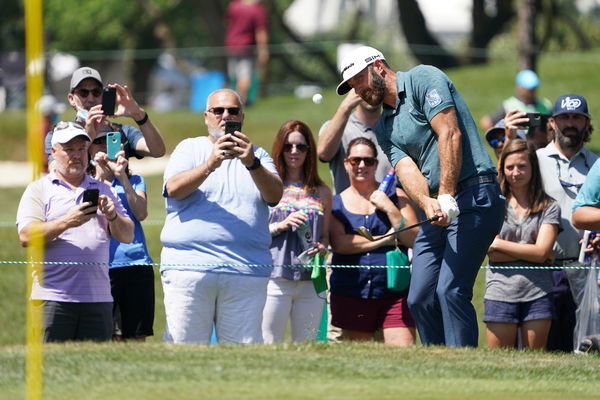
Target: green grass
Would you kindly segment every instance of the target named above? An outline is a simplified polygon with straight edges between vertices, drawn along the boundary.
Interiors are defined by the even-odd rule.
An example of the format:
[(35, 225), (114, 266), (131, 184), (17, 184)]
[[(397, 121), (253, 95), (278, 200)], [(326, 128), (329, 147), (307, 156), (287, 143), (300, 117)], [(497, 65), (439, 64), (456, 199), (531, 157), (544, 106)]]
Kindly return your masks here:
[[(267, 346), (176, 346), (160, 344), (91, 344), (46, 345), (44, 376), (44, 398), (51, 399), (207, 399), (463, 399), (597, 399), (600, 384), (597, 378), (598, 356), (553, 355), (548, 353), (438, 348), (392, 348), (375, 343), (329, 345), (316, 343)], [(22, 399), (24, 391), (24, 356), (23, 347), (5, 347), (0, 354), (0, 391), (3, 400)]]

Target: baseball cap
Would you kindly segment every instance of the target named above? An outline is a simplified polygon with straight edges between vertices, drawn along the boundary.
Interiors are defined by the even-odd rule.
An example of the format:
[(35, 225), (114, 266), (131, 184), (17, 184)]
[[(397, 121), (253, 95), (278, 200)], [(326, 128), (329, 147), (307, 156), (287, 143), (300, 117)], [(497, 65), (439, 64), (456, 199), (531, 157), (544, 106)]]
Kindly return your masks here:
[(535, 89), (540, 84), (540, 80), (538, 76), (534, 71), (527, 69), (520, 71), (516, 76), (515, 81), (517, 85), (529, 90)]
[(72, 90), (78, 86), (81, 81), (89, 78), (94, 79), (99, 82), (102, 87), (103, 85), (102, 79), (98, 71), (92, 68), (88, 67), (81, 67), (73, 72), (70, 84), (70, 90)]
[(84, 136), (88, 141), (92, 141), (86, 132), (83, 127), (78, 124), (71, 121), (67, 122), (61, 120), (56, 126), (53, 131), (51, 145), (54, 146), (59, 143), (62, 144), (66, 143), (78, 136)]
[(582, 96), (574, 94), (566, 94), (558, 97), (554, 105), (552, 117), (562, 114), (569, 113), (580, 114), (584, 115), (589, 118), (591, 118), (588, 112), (588, 107), (586, 99)]
[(488, 142), (494, 138), (494, 134), (498, 131), (502, 131), (503, 134), (505, 130), (505, 124), (504, 119), (501, 119), (492, 127), (486, 131), (485, 136), (485, 137)]
[(351, 87), (348, 85), (347, 81), (359, 73), (370, 64), (379, 59), (382, 60), (386, 60), (382, 53), (373, 47), (366, 46), (362, 46), (357, 48), (349, 53), (344, 57), (340, 66), (340, 71), (342, 75), (342, 82), (337, 87), (337, 92), (339, 95), (343, 95), (350, 91)]

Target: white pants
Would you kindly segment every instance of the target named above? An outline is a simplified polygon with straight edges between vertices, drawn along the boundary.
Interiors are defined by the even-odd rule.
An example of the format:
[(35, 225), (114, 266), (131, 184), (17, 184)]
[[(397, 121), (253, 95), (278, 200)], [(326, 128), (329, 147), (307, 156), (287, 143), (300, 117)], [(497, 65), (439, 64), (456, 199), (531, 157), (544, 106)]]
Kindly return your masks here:
[[(323, 309), (324, 299), (316, 294), (312, 281), (293, 281), (281, 278), (269, 280), (267, 291), (267, 300), (264, 308), (262, 329), (265, 343), (283, 342), (288, 320), (291, 320), (291, 335), (293, 341), (303, 341), (314, 340), (318, 332)], [(325, 297), (325, 292), (320, 295)]]
[(219, 343), (262, 343), (262, 312), (266, 298), (266, 289), (269, 278), (219, 273), (169, 270), (162, 272), (161, 276), (164, 294), (166, 320), (165, 341), (177, 343), (210, 343), (214, 323), (216, 326), (216, 334)]

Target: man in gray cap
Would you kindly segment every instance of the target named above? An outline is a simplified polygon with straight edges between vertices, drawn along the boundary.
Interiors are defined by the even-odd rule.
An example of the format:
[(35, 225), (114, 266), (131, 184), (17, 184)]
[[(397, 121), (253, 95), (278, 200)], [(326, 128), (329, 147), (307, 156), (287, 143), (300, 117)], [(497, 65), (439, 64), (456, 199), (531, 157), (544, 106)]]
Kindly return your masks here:
[(420, 65), (406, 72), (395, 72), (388, 66), (382, 53), (371, 47), (364, 46), (353, 51), (344, 58), (341, 65), (343, 80), (337, 88), (337, 94), (346, 94), (351, 88), (370, 105), (383, 104), (382, 116), (374, 129), (379, 143), (394, 168), (404, 189), (420, 208), (422, 217), (439, 219), (422, 226), (415, 240), (412, 274), (408, 299), (409, 308), (415, 319), (421, 340), (425, 345), (478, 346), (478, 326), (475, 310), (471, 302), (473, 285), (487, 249), (502, 226), (505, 209), (505, 200), (496, 181), (496, 170), (482, 142), (468, 107), (448, 77), (436, 67)]
[[(161, 134), (149, 118), (147, 112), (135, 101), (129, 88), (118, 84), (110, 84), (106, 86), (116, 89), (116, 101), (117, 109), (111, 117), (129, 117), (135, 121), (139, 129), (129, 125), (124, 125), (111, 122), (106, 119), (101, 103), (103, 88), (103, 81), (98, 71), (89, 67), (81, 67), (73, 73), (70, 84), (70, 92), (66, 95), (69, 103), (77, 113), (75, 120), (85, 127), (92, 140), (95, 138), (97, 131), (108, 129), (104, 126), (107, 125), (111, 131), (120, 131), (127, 157), (134, 156), (141, 158), (145, 156), (160, 157), (164, 155), (166, 150)], [(52, 132), (49, 132), (46, 137), (45, 145), (47, 154), (50, 155)]]
[[(586, 99), (577, 94), (568, 94), (557, 97), (549, 123), (550, 130), (554, 132), (554, 138), (546, 147), (536, 150), (545, 192), (557, 201), (561, 208), (561, 230), (558, 235), (555, 246), (556, 257), (555, 264), (560, 267), (568, 267), (579, 266), (578, 259), (583, 231), (574, 227), (571, 221), (573, 203), (591, 168), (598, 156), (583, 147), (589, 141), (593, 129)], [(553, 320), (548, 344), (549, 350), (573, 351), (573, 331), (575, 324), (575, 302), (579, 303), (578, 295), (583, 292), (583, 284), (579, 279), (586, 274), (577, 269), (553, 270), (555, 305), (558, 319)]]

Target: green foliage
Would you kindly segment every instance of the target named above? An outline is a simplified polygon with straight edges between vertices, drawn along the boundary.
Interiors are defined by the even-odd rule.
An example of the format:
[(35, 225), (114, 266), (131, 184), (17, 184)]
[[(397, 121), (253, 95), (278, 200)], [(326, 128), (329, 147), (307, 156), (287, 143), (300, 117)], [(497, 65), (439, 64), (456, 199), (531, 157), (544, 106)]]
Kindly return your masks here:
[(23, 48), (25, 44), (24, 8), (23, 1), (17, 0), (2, 0), (0, 16), (0, 50), (19, 50)]

